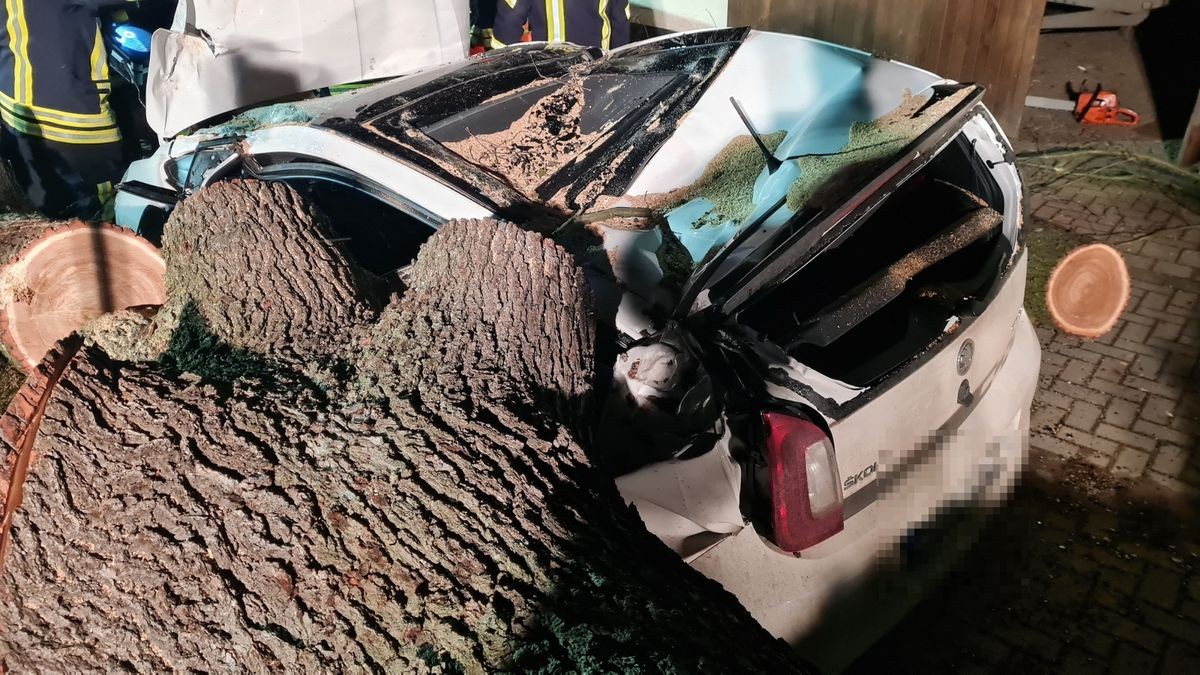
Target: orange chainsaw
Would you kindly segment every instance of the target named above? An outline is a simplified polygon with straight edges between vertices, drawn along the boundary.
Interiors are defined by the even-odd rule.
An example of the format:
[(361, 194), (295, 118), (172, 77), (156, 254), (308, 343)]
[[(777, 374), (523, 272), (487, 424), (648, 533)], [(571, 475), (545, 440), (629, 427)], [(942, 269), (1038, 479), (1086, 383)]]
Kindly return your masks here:
[(1140, 119), (1139, 114), (1130, 109), (1119, 107), (1116, 92), (1103, 90), (1102, 85), (1097, 84), (1094, 90), (1090, 91), (1082, 90), (1086, 83), (1086, 79), (1081, 85), (1081, 90), (1077, 92), (1073, 91), (1068, 83), (1068, 91), (1075, 100), (1074, 114), (1077, 121), (1086, 124), (1101, 125), (1136, 126)]

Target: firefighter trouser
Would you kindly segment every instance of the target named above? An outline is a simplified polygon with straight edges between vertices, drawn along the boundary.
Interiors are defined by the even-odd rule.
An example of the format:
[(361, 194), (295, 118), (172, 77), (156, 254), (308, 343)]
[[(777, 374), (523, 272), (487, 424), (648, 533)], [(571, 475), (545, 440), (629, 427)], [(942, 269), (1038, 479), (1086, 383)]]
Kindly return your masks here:
[(123, 150), (120, 142), (96, 144), (69, 144), (20, 133), (5, 125), (3, 132), (2, 147), (3, 155), (12, 165), (14, 176), (35, 209), (53, 218), (111, 219), (113, 187), (123, 174)]

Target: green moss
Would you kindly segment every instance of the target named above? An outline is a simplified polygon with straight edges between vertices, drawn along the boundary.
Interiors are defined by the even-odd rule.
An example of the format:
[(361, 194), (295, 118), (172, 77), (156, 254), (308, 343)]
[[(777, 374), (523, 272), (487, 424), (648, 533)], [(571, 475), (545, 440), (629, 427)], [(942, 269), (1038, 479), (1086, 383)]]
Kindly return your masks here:
[(1025, 300), (1026, 310), (1031, 320), (1035, 325), (1048, 328), (1055, 328), (1045, 304), (1045, 290), (1051, 273), (1056, 264), (1071, 250), (1089, 242), (1085, 237), (1047, 224), (1035, 226), (1026, 236), (1026, 245), (1028, 249), (1028, 271)]
[[(707, 199), (714, 208), (700, 220), (698, 226), (729, 221), (742, 223), (753, 211), (755, 206), (753, 196), (754, 185), (766, 165), (765, 159), (751, 136), (743, 135), (732, 140), (708, 165), (699, 180), (680, 194), (677, 203), (682, 203), (698, 198)], [(764, 144), (774, 153), (788, 133), (781, 130), (762, 137)]]
[(160, 363), (169, 370), (178, 373), (190, 373), (214, 382), (229, 383), (242, 378), (261, 378), (275, 381), (278, 373), (276, 368), (261, 356), (243, 349), (236, 349), (224, 343), (211, 333), (205, 321), (193, 304), (189, 303), (182, 311), (177, 326), (172, 334), (165, 353), (160, 358)]
[(851, 126), (848, 143), (837, 154), (803, 157), (796, 160), (802, 173), (790, 188), (787, 197), (787, 205), (789, 209), (796, 211), (811, 203), (822, 189), (840, 183), (839, 179), (857, 175), (896, 155), (911, 139), (909, 129), (898, 126), (881, 126), (873, 122), (856, 122)]
[(0, 364), (0, 404), (6, 408), (14, 395), (24, 383), (26, 378), (25, 373), (6, 360), (3, 360)]
[(422, 660), (428, 668), (437, 672), (451, 674), (460, 673), (464, 672), (463, 666), (446, 652), (439, 652), (428, 644), (423, 644), (418, 649), (417, 654)]
[(675, 290), (681, 290), (693, 273), (694, 267), (690, 254), (672, 230), (665, 226), (661, 228), (663, 236), (663, 242), (656, 256), (663, 273), (663, 285), (667, 288)]

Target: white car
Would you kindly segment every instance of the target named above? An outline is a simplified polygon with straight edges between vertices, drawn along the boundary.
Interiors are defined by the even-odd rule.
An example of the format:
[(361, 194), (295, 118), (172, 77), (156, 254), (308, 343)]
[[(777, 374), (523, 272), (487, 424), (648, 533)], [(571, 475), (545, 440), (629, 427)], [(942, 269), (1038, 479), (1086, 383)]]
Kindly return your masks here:
[(1021, 186), (1008, 142), (981, 101), (982, 89), (821, 41), (740, 28), (671, 35), (608, 52), (565, 45), (532, 44), (509, 48), (346, 94), (265, 108), (164, 144), (156, 155), (131, 167), (118, 199), (118, 220), (152, 237), (176, 200), (206, 184), (237, 175), (289, 182), (322, 207), (360, 265), (397, 286), (422, 241), (448, 219), (501, 217), (565, 236), (595, 237), (588, 265), (597, 290), (597, 315), (611, 328), (598, 353), (614, 364), (610, 395), (593, 443), (615, 468), (617, 486), (655, 534), (694, 567), (732, 591), (760, 622), (823, 667), (839, 668), (879, 637), (969, 540), (980, 515), (1004, 500), (1025, 463), (1030, 409), (1039, 367), (1039, 344), (1022, 307), (1026, 273)]

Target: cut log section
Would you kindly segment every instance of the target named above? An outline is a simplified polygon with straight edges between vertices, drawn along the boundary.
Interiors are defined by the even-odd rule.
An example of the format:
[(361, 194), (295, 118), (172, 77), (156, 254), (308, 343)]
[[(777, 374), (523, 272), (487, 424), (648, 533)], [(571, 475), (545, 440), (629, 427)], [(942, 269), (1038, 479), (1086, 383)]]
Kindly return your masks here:
[(165, 266), (161, 254), (151, 243), (127, 230), (110, 225), (70, 221), (25, 220), (8, 223), (0, 227), (0, 319), (0, 342), (7, 356), (20, 368), (32, 372), (56, 341), (65, 337), (89, 321), (107, 312), (134, 306), (162, 304), (165, 300), (164, 276)]
[(1110, 246), (1098, 243), (1077, 248), (1066, 255), (1054, 268), (1047, 284), (1046, 303), (1051, 318), (1061, 331), (1077, 336), (1092, 339), (1099, 338), (1111, 330), (1124, 310), (1130, 297), (1130, 277), (1125, 263), (1120, 253)]

